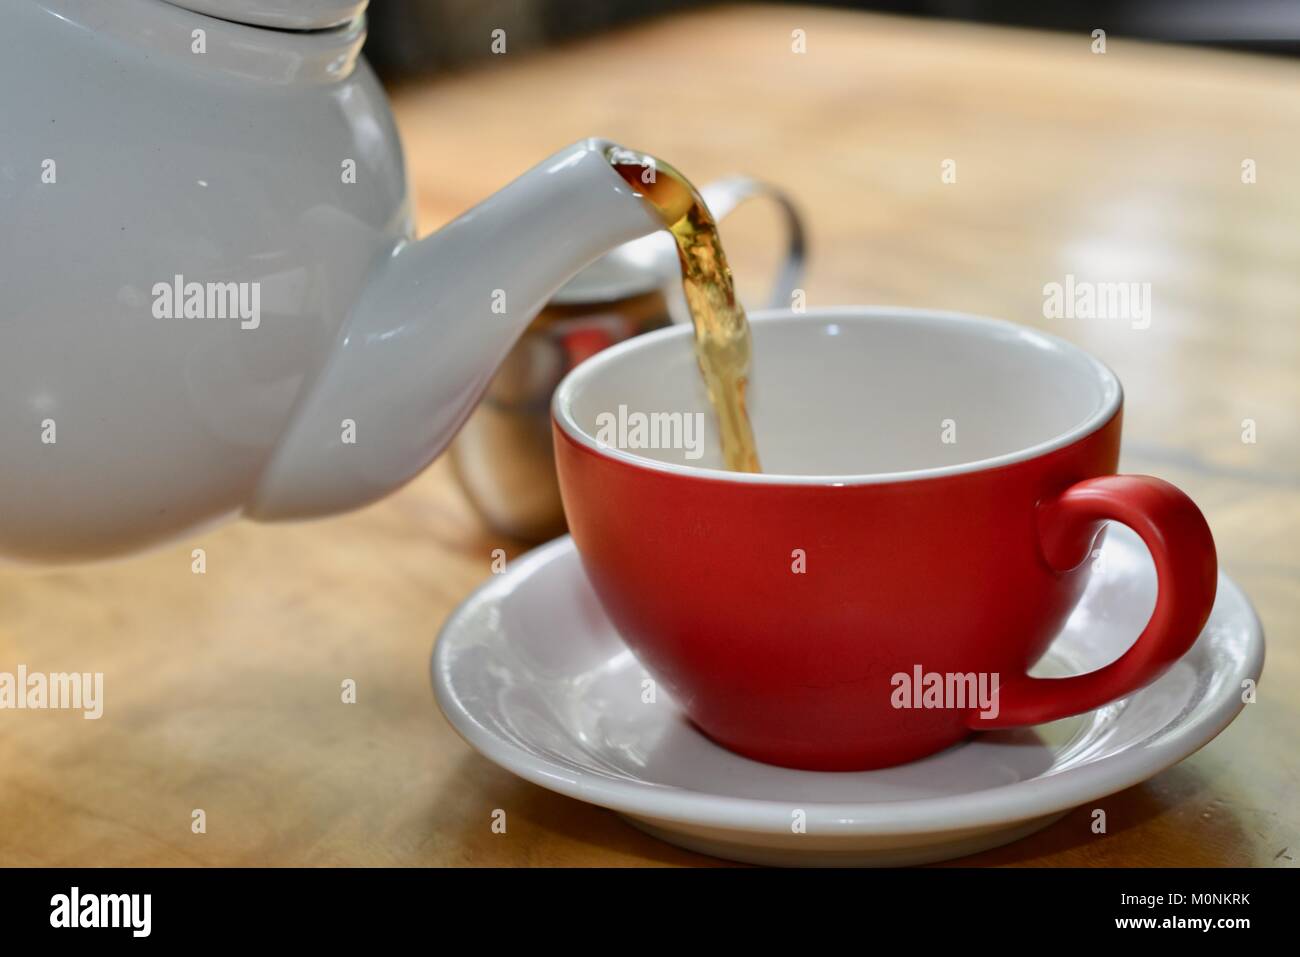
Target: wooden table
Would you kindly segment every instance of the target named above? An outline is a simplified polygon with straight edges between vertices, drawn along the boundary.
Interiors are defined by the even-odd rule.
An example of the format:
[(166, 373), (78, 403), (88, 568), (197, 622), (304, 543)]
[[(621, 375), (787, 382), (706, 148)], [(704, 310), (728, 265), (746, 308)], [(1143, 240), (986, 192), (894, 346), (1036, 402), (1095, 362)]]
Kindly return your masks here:
[[(812, 225), (808, 304), (897, 302), (1001, 315), (1062, 335), (1098, 353), (1127, 384), (1125, 470), (1158, 473), (1185, 488), (1206, 510), (1224, 566), (1256, 601), (1270, 640), (1260, 699), (1206, 749), (1147, 783), (1105, 800), (1111, 833), (1095, 837), (1083, 808), (1038, 835), (964, 863), (1079, 865), (1292, 865), (1300, 855), (1300, 634), (1300, 374), (1300, 187), (1300, 67), (1289, 61), (1110, 40), (1105, 55), (1090, 53), (1091, 39), (801, 9), (730, 8), (661, 21), (538, 56), (497, 57), (480, 70), (398, 90), (396, 105), (423, 228), (431, 230), (563, 143), (596, 133), (654, 152), (701, 180), (739, 169), (785, 184), (799, 199)], [(0, 575), (0, 669), (104, 671), (107, 709), (99, 722), (68, 712), (0, 712), (0, 865), (320, 864), (447, 865), (716, 864), (641, 835), (610, 814), (520, 781), (477, 755), (454, 734), (433, 705), (426, 666), (436, 631), (452, 607), (488, 576), (492, 548), (520, 549), (485, 532), (441, 462), (401, 493), (362, 512), (329, 522), (272, 528), (240, 523), (129, 561), (75, 570)], [(1070, 273), (1083, 280), (1151, 282), (1154, 320), (1144, 331), (1125, 321), (1044, 319), (1043, 286)], [(724, 230), (741, 283), (755, 299), (774, 256), (772, 214), (756, 206), (737, 213)], [(492, 809), (508, 809), (509, 835), (491, 833)], [(191, 574), (190, 549), (207, 549), (207, 575)], [(341, 704), (340, 684), (355, 679), (358, 703)], [(791, 53), (793, 29), (806, 30), (807, 54)], [(1255, 159), (1258, 182), (1242, 183), (1242, 160)], [(956, 160), (957, 183), (941, 182), (943, 160)], [(206, 811), (206, 833), (192, 833), (192, 810)], [(1257, 443), (1242, 443), (1245, 418), (1256, 421)]]

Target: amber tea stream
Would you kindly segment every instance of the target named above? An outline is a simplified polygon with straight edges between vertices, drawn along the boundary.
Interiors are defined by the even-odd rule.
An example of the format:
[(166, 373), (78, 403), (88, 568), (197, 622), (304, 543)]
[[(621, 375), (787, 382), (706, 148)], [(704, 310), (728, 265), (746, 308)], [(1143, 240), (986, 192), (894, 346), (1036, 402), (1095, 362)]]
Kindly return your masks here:
[(725, 465), (732, 471), (759, 472), (761, 467), (745, 403), (751, 358), (751, 332), (743, 307), (736, 298), (733, 279), (719, 236), (717, 225), (697, 190), (672, 167), (630, 150), (612, 146), (605, 157), (629, 185), (653, 207), (675, 239), (681, 268), (683, 288), (693, 321), (696, 359), (717, 419)]

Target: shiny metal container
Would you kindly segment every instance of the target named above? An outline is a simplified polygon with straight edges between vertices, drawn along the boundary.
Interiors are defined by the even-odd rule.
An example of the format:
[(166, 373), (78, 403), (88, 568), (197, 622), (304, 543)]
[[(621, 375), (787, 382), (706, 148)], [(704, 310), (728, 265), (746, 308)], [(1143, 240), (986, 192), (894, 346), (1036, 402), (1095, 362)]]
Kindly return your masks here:
[[(691, 318), (680, 288), (680, 272), (673, 239), (664, 231), (618, 247), (570, 281), (537, 316), (497, 372), (484, 397), (451, 446), (453, 467), (471, 503), (495, 531), (526, 542), (541, 542), (565, 532), (565, 520), (555, 472), (549, 410), (552, 393), (566, 373), (586, 357), (625, 339)], [(786, 306), (802, 274), (805, 255), (804, 233), (798, 212), (785, 193), (748, 177), (728, 177), (705, 186), (700, 193), (719, 222), (746, 199), (760, 195), (774, 201), (782, 211), (786, 233), (786, 251), (769, 301), (772, 306)]]

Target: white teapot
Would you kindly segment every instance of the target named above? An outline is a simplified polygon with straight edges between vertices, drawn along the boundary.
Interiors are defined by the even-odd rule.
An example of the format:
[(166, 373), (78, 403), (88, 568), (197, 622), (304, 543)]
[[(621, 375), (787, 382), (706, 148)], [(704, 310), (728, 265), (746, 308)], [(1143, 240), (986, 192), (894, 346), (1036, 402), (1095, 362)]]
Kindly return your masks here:
[(382, 89), (361, 57), (364, 1), (328, 0), (22, 0), (6, 6), (0, 37), (0, 559), (31, 562), (88, 560), (138, 549), (233, 515), (272, 520), (318, 516), (366, 504), (403, 485), (439, 454), (468, 414), (512, 344), (547, 299), (579, 270), (613, 247), (662, 227), (658, 218), (608, 165), (606, 141), (588, 140), (561, 150), (434, 235), (415, 242), (400, 146)]

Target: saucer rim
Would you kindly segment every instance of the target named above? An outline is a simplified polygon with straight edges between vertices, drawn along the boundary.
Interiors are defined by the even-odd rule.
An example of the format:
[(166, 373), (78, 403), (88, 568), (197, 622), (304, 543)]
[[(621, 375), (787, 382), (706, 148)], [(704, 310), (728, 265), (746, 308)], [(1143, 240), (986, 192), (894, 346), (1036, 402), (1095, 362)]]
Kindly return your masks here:
[[(624, 814), (736, 832), (787, 833), (792, 805), (805, 811), (809, 829), (846, 836), (934, 834), (1009, 823), (1060, 812), (1138, 784), (1180, 762), (1216, 738), (1246, 706), (1238, 693), (1229, 693), (1207, 703), (1197, 715), (1156, 744), (1145, 744), (1149, 737), (1114, 754), (1052, 774), (956, 795), (884, 802), (797, 802), (718, 795), (673, 785), (611, 779), (567, 768), (527, 751), (480, 723), (453, 693), (446, 660), (447, 638), (483, 605), (499, 599), (520, 580), (577, 547), (566, 534), (519, 557), (505, 573), (479, 586), (448, 616), (435, 641), (429, 666), (435, 699), (446, 720), (466, 743), (498, 766), (549, 790)], [(1246, 655), (1235, 661), (1237, 674), (1222, 687), (1236, 690), (1244, 679), (1260, 680), (1265, 651), (1262, 621), (1243, 590), (1220, 569), (1215, 608), (1229, 595), (1249, 617), (1251, 641)], [(782, 772), (816, 774), (827, 772), (804, 772), (782, 768)]]

